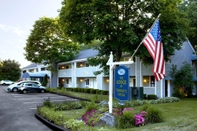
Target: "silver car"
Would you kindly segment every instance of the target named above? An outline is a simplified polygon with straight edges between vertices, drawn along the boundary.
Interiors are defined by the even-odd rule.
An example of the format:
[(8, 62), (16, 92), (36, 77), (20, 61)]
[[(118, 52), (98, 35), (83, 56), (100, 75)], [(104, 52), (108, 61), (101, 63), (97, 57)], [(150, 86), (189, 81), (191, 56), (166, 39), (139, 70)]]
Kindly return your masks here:
[(2, 85), (10, 85), (14, 83), (13, 81), (9, 80), (1, 80), (0, 83)]
[(41, 84), (39, 81), (27, 80), (25, 81), (23, 81), (17, 82), (13, 84), (8, 86), (7, 89), (8, 92), (17, 92), (21, 84), (26, 83), (33, 83), (38, 85), (42, 85)]
[(20, 89), (19, 87), (18, 92), (24, 93), (25, 94), (29, 92), (39, 92), (44, 93), (46, 90), (47, 89), (43, 86), (33, 83), (23, 83), (22, 85), (21, 83)]

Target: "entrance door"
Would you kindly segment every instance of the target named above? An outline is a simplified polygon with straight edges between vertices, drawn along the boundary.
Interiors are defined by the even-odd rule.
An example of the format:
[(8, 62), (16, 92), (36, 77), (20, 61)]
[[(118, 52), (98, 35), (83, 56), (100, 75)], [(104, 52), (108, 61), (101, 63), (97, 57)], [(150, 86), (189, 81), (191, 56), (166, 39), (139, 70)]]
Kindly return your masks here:
[(168, 97), (168, 80), (165, 80), (165, 97)]

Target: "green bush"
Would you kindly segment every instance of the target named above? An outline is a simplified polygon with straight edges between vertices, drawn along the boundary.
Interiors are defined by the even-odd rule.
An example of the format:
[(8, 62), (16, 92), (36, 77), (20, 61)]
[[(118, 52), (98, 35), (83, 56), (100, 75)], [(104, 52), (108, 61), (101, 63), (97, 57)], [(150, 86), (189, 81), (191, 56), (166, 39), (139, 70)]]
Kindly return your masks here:
[(173, 97), (177, 97), (182, 99), (182, 98), (186, 97), (185, 96), (184, 92), (180, 92), (179, 89), (180, 88), (174, 88), (174, 93), (172, 95)]
[(53, 106), (54, 110), (57, 111), (62, 111), (74, 109), (78, 109), (82, 108), (82, 106), (81, 102), (69, 102), (71, 101), (67, 102), (68, 101), (61, 103), (54, 103)]
[(157, 96), (153, 94), (150, 94), (146, 97), (150, 100), (156, 100), (157, 98)]
[(102, 93), (104, 95), (109, 95), (109, 91), (103, 90)]
[(143, 98), (146, 99), (147, 99), (147, 94), (143, 94)]
[(86, 93), (90, 93), (91, 88), (90, 90), (90, 88), (86, 88)]
[(99, 108), (98, 104), (96, 104), (94, 99), (92, 99), (91, 102), (87, 102), (86, 105), (86, 112), (89, 111), (93, 110), (91, 109), (97, 110)]
[(47, 86), (47, 83), (48, 79), (47, 81), (48, 77), (47, 79), (47, 74), (46, 74), (43, 79), (42, 82), (42, 86)]
[(52, 107), (53, 106), (50, 100), (50, 96), (49, 98), (45, 99), (43, 103), (43, 106), (50, 107)]
[(100, 89), (96, 90), (96, 94), (102, 95), (100, 94), (102, 94), (102, 90), (98, 90)]
[(156, 123), (163, 122), (164, 118), (163, 119), (162, 113), (159, 109), (151, 105), (147, 105), (149, 104), (145, 105), (144, 105), (142, 109), (144, 111), (148, 112), (148, 114), (146, 116), (146, 122), (149, 123)]
[(64, 121), (66, 121), (67, 118), (66, 117), (64, 114), (64, 112), (55, 112), (52, 108), (44, 107), (40, 107), (39, 109), (38, 107), (38, 112), (40, 115), (41, 113), (43, 117), (44, 117), (53, 123), (57, 124), (58, 125), (62, 125)]
[(124, 111), (122, 115), (123, 116), (118, 116), (117, 119), (117, 127), (123, 129), (130, 128), (134, 126), (135, 124), (134, 115), (133, 111)]
[(92, 94), (96, 94), (96, 91), (99, 89), (91, 89), (90, 92)]
[(76, 131), (80, 131), (82, 127), (83, 129), (84, 126), (84, 122), (82, 120), (72, 119), (67, 120), (69, 121), (64, 122), (64, 126), (65, 124), (64, 128), (69, 129)]
[(75, 92), (78, 92), (78, 88), (73, 88), (74, 93)]

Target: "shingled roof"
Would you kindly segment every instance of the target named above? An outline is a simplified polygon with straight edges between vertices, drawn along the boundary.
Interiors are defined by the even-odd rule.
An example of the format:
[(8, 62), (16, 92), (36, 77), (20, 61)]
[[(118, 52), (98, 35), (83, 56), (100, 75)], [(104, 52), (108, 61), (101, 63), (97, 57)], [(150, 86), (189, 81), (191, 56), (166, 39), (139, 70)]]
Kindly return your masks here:
[[(78, 55), (73, 59), (71, 60), (80, 60), (81, 59), (93, 57), (97, 55), (98, 54), (98, 50), (91, 49), (88, 49), (80, 51)], [(34, 63), (31, 63), (31, 64), (27, 66), (22, 68), (22, 70), (32, 68), (37, 67), (38, 64)]]
[(78, 55), (73, 59), (71, 60), (77, 60), (87, 58), (96, 56), (98, 54), (98, 50), (91, 49), (88, 49), (80, 51)]

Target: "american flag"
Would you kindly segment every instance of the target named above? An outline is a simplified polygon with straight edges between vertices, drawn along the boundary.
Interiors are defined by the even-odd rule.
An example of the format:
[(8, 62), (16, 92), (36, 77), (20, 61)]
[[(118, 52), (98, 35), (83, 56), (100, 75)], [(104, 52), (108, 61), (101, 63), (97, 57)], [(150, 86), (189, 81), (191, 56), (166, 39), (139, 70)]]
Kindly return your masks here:
[(144, 40), (142, 41), (143, 43), (146, 47), (148, 51), (152, 57), (154, 61), (154, 65), (153, 70), (156, 81), (158, 81), (162, 79), (166, 76), (165, 71), (165, 66), (163, 50), (163, 46), (161, 41), (160, 28), (159, 20), (156, 20), (156, 21), (152, 27), (152, 28), (149, 33), (145, 36)]

